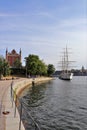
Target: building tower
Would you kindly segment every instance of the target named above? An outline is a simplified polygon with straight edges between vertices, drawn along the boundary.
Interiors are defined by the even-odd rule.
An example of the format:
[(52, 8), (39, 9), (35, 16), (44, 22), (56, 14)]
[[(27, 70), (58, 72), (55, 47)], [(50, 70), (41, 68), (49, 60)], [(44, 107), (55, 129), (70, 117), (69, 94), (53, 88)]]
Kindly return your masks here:
[(21, 48), (19, 54), (14, 50), (16, 49), (14, 49), (10, 52), (8, 52), (7, 48), (6, 50), (6, 61), (9, 63), (10, 67), (13, 67), (11, 68), (15, 67), (14, 64), (15, 61), (18, 60), (21, 62)]
[(7, 59), (8, 49), (6, 47), (6, 61)]
[(20, 62), (21, 60), (21, 54), (22, 56), (21, 47), (20, 49), (20, 53), (19, 51), (20, 57)]

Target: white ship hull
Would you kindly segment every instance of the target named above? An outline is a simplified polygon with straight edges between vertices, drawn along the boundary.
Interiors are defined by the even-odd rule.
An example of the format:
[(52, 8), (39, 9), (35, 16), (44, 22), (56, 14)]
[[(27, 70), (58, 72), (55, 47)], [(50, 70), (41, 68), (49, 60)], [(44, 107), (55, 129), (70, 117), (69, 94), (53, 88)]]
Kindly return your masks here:
[(69, 58), (69, 54), (68, 56), (69, 53), (66, 45), (66, 49), (65, 47), (63, 55), (61, 58), (60, 62), (58, 63), (60, 63), (60, 67), (62, 67), (61, 71), (62, 71), (60, 75), (59, 76), (60, 79), (65, 80), (72, 80), (73, 76), (73, 72), (72, 74), (71, 71), (70, 66), (71, 68), (70, 64), (74, 61), (70, 61)]
[(72, 80), (73, 76), (73, 73), (61, 73), (59, 76), (60, 79), (65, 80)]

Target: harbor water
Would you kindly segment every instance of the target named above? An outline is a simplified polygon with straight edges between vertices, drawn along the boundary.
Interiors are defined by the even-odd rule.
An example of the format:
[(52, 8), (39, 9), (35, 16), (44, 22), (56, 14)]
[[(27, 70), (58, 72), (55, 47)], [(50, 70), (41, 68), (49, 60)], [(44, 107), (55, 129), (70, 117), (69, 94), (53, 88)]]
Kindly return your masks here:
[[(27, 110), (33, 118), (35, 122), (37, 122), (41, 130), (87, 130), (87, 77), (83, 76), (74, 76), (72, 80), (70, 81), (64, 81), (57, 78), (54, 79), (46, 83), (35, 85), (30, 88), (27, 88), (22, 94), (22, 98), (23, 98), (27, 108)], [(32, 121), (31, 121), (29, 116), (28, 115), (24, 110), (22, 119), (24, 123), (26, 130), (34, 130)]]

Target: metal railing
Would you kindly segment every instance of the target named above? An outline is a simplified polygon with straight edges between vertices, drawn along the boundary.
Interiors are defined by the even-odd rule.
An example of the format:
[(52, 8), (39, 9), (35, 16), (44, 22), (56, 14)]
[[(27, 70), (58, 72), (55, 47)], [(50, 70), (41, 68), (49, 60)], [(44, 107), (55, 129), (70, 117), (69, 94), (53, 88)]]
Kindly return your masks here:
[(12, 106), (13, 108), (13, 103), (15, 103), (14, 116), (15, 119), (16, 115), (17, 102), (21, 103), (20, 104), (20, 119), (19, 126), (19, 130), (21, 130), (21, 125), (23, 113), (22, 111), (24, 108), (24, 110), (28, 115), (29, 117), (32, 121), (34, 125), (34, 130), (41, 130), (38, 124), (33, 118), (30, 113), (27, 109), (27, 105), (22, 97), (21, 100), (16, 94), (16, 93), (13, 89), (13, 81), (11, 84), (11, 98)]

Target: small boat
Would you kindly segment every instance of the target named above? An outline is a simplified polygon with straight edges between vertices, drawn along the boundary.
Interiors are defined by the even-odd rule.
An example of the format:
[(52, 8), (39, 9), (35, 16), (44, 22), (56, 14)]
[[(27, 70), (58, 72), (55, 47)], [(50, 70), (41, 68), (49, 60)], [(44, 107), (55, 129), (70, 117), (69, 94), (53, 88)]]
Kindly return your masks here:
[(62, 61), (60, 62), (62, 69), (62, 70), (59, 76), (59, 79), (66, 80), (72, 80), (73, 76), (73, 73), (69, 70), (70, 66), (70, 63), (74, 61), (69, 61), (68, 50), (66, 45), (66, 49), (65, 47), (64, 52), (62, 57)]

